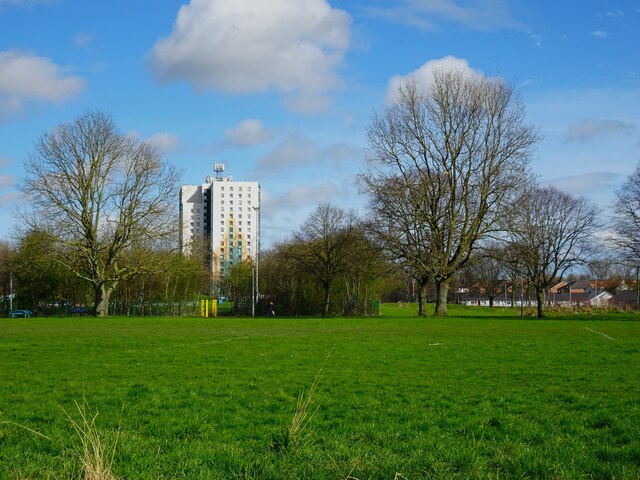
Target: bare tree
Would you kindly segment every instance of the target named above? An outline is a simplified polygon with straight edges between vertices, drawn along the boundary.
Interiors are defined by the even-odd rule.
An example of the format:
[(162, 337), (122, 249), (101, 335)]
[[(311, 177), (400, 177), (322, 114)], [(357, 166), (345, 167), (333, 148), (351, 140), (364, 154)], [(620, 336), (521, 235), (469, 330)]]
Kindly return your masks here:
[(296, 266), (300, 270), (310, 275), (320, 283), (324, 294), (322, 316), (325, 317), (329, 315), (332, 288), (336, 279), (348, 270), (350, 264), (349, 251), (353, 242), (353, 234), (357, 219), (355, 214), (329, 204), (321, 204), (305, 221), (298, 232), (294, 234), (294, 241), (286, 250), (285, 254)]
[(592, 277), (596, 280), (608, 280), (613, 270), (613, 266), (615, 262), (613, 258), (606, 256), (599, 257), (590, 259), (587, 263), (588, 270)]
[(571, 268), (588, 260), (591, 244), (591, 237), (598, 225), (598, 210), (588, 200), (571, 196), (552, 187), (532, 187), (526, 191), (518, 201), (518, 207), (510, 221), (509, 235), (511, 240), (511, 248), (520, 267), (524, 271), (536, 293), (538, 318), (544, 318), (545, 289), (562, 277)]
[(42, 311), (47, 311), (47, 304), (57, 303), (62, 308), (69, 305), (86, 302), (88, 290), (86, 283), (71, 273), (56, 261), (56, 255), (52, 247), (51, 236), (48, 232), (33, 230), (22, 232), (17, 242), (13, 265), (14, 277), (18, 284), (14, 291), (24, 305), (30, 309), (35, 308)]
[(516, 193), (527, 179), (527, 167), (531, 149), (538, 139), (538, 132), (525, 122), (523, 105), (512, 88), (499, 78), (471, 76), (455, 71), (434, 72), (432, 86), (426, 91), (420, 91), (415, 83), (410, 82), (400, 88), (398, 102), (385, 110), (384, 114), (374, 116), (369, 128), (368, 139), (371, 151), (370, 168), (364, 178), (364, 190), (371, 195), (374, 203), (376, 192), (392, 178), (399, 178), (407, 192), (404, 202), (414, 211), (414, 224), (420, 225), (424, 235), (422, 246), (428, 253), (428, 268), (425, 273), (436, 282), (437, 293), (435, 315), (447, 315), (447, 297), (452, 276), (467, 264), (478, 241), (493, 234), (498, 226), (497, 217), (506, 213)]
[(474, 283), (484, 294), (489, 300), (489, 306), (493, 308), (495, 299), (500, 292), (504, 293), (506, 289), (506, 279), (507, 271), (505, 261), (499, 257), (496, 249), (490, 249), (484, 251), (479, 255), (471, 260), (468, 266), (471, 279)]
[(153, 146), (120, 133), (110, 116), (100, 112), (85, 112), (72, 122), (59, 125), (39, 138), (32, 153), (25, 162), (26, 176), (23, 189), (31, 200), (35, 212), (27, 218), (30, 225), (48, 233), (55, 251), (55, 259), (76, 275), (92, 284), (95, 294), (95, 315), (107, 316), (109, 296), (118, 283), (139, 272), (146, 267), (132, 256), (131, 261), (120, 262), (126, 255), (140, 246), (158, 240), (175, 228), (174, 208), (178, 177), (177, 171), (165, 164)]
[(627, 179), (620, 189), (616, 193), (616, 198), (614, 204), (615, 209), (614, 226), (617, 234), (613, 239), (614, 243), (620, 247), (626, 260), (638, 263), (640, 262), (640, 163), (635, 170)]
[(231, 264), (220, 281), (220, 290), (232, 303), (232, 315), (251, 314), (251, 305), (252, 293), (251, 289), (252, 275), (252, 267), (250, 262), (239, 262)]
[(362, 175), (360, 179), (362, 185), (369, 195), (369, 213), (366, 227), (372, 238), (376, 238), (381, 249), (385, 251), (390, 259), (418, 283), (418, 316), (426, 316), (426, 290), (432, 275), (429, 254), (429, 225), (422, 220), (420, 198), (423, 198), (418, 191), (425, 186), (416, 182), (408, 186), (403, 176), (379, 174), (375, 177)]
[(8, 308), (11, 303), (9, 297), (9, 295), (13, 294), (13, 274), (15, 254), (15, 250), (12, 244), (7, 241), (0, 240), (0, 305), (4, 308)]
[(389, 262), (377, 243), (373, 241), (362, 224), (358, 222), (352, 230), (350, 246), (347, 252), (347, 266), (341, 278), (344, 289), (342, 315), (371, 314), (371, 302), (379, 299), (385, 281), (395, 269)]

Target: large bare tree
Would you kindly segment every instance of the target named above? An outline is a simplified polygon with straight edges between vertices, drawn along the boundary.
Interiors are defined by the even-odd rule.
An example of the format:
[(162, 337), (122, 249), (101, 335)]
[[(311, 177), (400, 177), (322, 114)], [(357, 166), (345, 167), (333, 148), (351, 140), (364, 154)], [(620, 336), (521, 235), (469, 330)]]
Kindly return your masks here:
[(527, 276), (529, 283), (536, 291), (538, 319), (544, 317), (545, 290), (562, 277), (570, 269), (585, 262), (593, 249), (592, 236), (598, 225), (598, 209), (584, 198), (577, 198), (551, 187), (539, 187), (535, 186), (526, 190), (518, 202), (518, 207), (510, 218), (509, 234), (511, 241), (510, 249), (521, 271)]
[(435, 316), (447, 315), (447, 297), (451, 279), (469, 260), (478, 241), (491, 235), (498, 227), (496, 219), (507, 212), (516, 193), (528, 179), (527, 168), (531, 150), (538, 139), (537, 129), (525, 123), (524, 106), (512, 87), (500, 79), (466, 74), (456, 70), (443, 70), (434, 72), (431, 86), (421, 91), (415, 82), (409, 81), (399, 89), (398, 101), (380, 114), (375, 114), (369, 128), (368, 138), (371, 154), (369, 171), (364, 175), (364, 190), (372, 195), (374, 202), (376, 192), (384, 187), (390, 178), (399, 178), (407, 192), (403, 201), (414, 211), (414, 226), (424, 232), (421, 248), (427, 251), (428, 264), (424, 273), (436, 282), (437, 292)]
[(613, 241), (620, 247), (626, 260), (634, 262), (640, 262), (640, 163), (616, 193), (616, 197), (614, 205), (615, 210), (614, 217), (614, 225), (617, 234)]
[(153, 146), (121, 133), (110, 116), (101, 112), (87, 111), (71, 122), (58, 125), (37, 140), (33, 151), (25, 161), (26, 173), (23, 189), (32, 203), (33, 211), (28, 220), (32, 227), (49, 233), (56, 260), (76, 275), (91, 283), (95, 292), (95, 315), (107, 316), (109, 296), (120, 281), (130, 278), (145, 267), (144, 263), (133, 259), (140, 256), (132, 255), (130, 261), (120, 262), (128, 254), (165, 236), (176, 227), (175, 209), (178, 175), (177, 171), (166, 164)]

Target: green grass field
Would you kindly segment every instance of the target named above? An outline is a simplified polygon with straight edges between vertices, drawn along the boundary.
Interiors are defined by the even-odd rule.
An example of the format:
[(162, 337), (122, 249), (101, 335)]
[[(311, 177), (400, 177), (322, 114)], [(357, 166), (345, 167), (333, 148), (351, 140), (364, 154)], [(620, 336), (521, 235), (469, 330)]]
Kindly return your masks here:
[[(282, 479), (558, 478), (575, 479), (591, 478), (640, 479), (640, 322), (633, 314), (573, 315), (546, 320), (519, 319), (517, 311), (455, 308), (448, 319), (416, 318), (414, 307), (386, 307), (381, 318), (292, 319), (92, 318), (0, 319), (0, 479), (40, 479), (81, 478), (79, 453), (82, 444), (70, 421), (82, 421), (76, 403), (85, 408), (108, 452), (113, 452), (113, 473), (123, 479), (224, 479), (229, 478)], [(309, 421), (299, 435), (286, 436), (301, 392), (306, 396), (318, 375)]]

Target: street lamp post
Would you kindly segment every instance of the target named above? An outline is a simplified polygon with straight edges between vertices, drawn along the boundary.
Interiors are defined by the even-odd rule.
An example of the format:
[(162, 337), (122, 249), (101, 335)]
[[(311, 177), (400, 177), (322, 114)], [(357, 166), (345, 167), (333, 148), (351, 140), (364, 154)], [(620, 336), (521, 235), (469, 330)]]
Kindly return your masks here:
[(640, 308), (640, 281), (639, 283), (640, 277), (640, 265), (636, 265), (636, 304), (637, 308)]
[[(253, 302), (254, 306), (259, 300), (259, 267), (260, 245), (260, 205), (258, 202), (258, 207), (254, 206), (253, 208), (256, 213), (257, 229), (255, 261), (255, 289), (253, 292)], [(260, 196), (257, 201), (260, 202)]]
[(251, 264), (251, 282), (252, 302), (252, 318), (255, 317), (255, 305), (256, 301), (255, 292), (255, 266)]
[(570, 281), (568, 286), (569, 290), (569, 298), (570, 308), (572, 305), (572, 296), (571, 287), (571, 283)]
[(520, 302), (520, 318), (524, 318), (524, 277), (525, 276), (521, 275), (521, 283)]
[(10, 286), (9, 305), (10, 312), (12, 309), (13, 311), (13, 274), (14, 273), (10, 272), (10, 278), (9, 276)]
[(507, 293), (508, 285), (506, 280), (505, 279), (504, 296), (504, 307), (506, 308), (508, 305), (508, 300)]

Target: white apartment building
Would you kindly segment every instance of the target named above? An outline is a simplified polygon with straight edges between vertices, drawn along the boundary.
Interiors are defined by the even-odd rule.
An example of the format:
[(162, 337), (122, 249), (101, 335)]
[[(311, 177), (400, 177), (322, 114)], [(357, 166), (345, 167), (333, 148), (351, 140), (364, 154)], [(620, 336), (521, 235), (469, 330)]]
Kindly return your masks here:
[(208, 176), (204, 184), (182, 186), (180, 192), (180, 247), (182, 252), (190, 254), (196, 242), (202, 242), (209, 252), (209, 264), (214, 277), (224, 273), (229, 266), (237, 262), (255, 259), (259, 249), (260, 187), (259, 182), (243, 182), (235, 181), (230, 177), (220, 177), (219, 175), (224, 169), (224, 165), (216, 164), (217, 177)]

